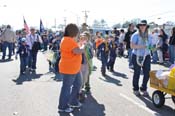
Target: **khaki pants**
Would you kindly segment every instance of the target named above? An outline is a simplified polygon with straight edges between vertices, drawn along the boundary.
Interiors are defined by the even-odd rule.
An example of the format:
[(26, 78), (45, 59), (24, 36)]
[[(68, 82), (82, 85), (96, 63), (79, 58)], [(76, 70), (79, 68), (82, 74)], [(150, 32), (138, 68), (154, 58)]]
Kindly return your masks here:
[(82, 83), (82, 89), (84, 87), (88, 80), (89, 72), (89, 68), (88, 64), (82, 64), (81, 66), (81, 70), (80, 73), (81, 71)]

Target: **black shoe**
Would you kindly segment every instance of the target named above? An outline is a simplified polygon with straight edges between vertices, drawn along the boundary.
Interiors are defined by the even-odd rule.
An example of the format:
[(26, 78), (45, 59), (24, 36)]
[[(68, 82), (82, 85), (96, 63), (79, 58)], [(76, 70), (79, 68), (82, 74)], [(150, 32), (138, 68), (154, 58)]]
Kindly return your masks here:
[(24, 72), (20, 72), (20, 75), (24, 75), (25, 73)]
[(104, 72), (102, 72), (102, 76), (106, 76), (106, 73)]
[(84, 102), (86, 97), (84, 92), (83, 92), (79, 94), (79, 100), (82, 104)]

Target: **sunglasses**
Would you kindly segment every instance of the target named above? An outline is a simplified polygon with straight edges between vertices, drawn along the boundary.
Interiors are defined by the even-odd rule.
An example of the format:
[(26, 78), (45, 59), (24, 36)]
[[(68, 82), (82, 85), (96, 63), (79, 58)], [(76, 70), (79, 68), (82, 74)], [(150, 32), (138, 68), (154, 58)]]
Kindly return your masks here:
[(146, 24), (141, 24), (138, 26), (146, 26)]

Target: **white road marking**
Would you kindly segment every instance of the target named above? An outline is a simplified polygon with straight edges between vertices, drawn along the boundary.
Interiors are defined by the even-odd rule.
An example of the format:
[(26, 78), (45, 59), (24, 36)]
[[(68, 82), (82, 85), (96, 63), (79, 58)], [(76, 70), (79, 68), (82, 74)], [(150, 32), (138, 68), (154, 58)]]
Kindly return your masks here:
[(131, 102), (144, 110), (150, 113), (155, 116), (162, 116), (156, 112), (151, 110), (143, 105), (137, 102), (125, 95), (121, 93), (120, 92), (120, 96)]

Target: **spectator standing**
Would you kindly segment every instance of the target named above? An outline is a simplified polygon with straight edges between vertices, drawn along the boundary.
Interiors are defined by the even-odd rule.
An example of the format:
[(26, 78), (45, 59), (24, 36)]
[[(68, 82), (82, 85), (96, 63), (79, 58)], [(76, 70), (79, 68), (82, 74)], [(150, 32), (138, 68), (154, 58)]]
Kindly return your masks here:
[(172, 32), (172, 34), (169, 41), (169, 51), (170, 59), (169, 60), (171, 64), (174, 64), (175, 52), (175, 27), (173, 27)]
[(3, 53), (2, 60), (5, 60), (6, 52), (7, 46), (9, 51), (8, 60), (11, 60), (12, 53), (13, 45), (16, 41), (16, 37), (15, 32), (14, 33), (11, 29), (11, 26), (9, 25), (8, 24), (6, 29), (2, 34), (1, 38), (2, 44), (2, 51)]

